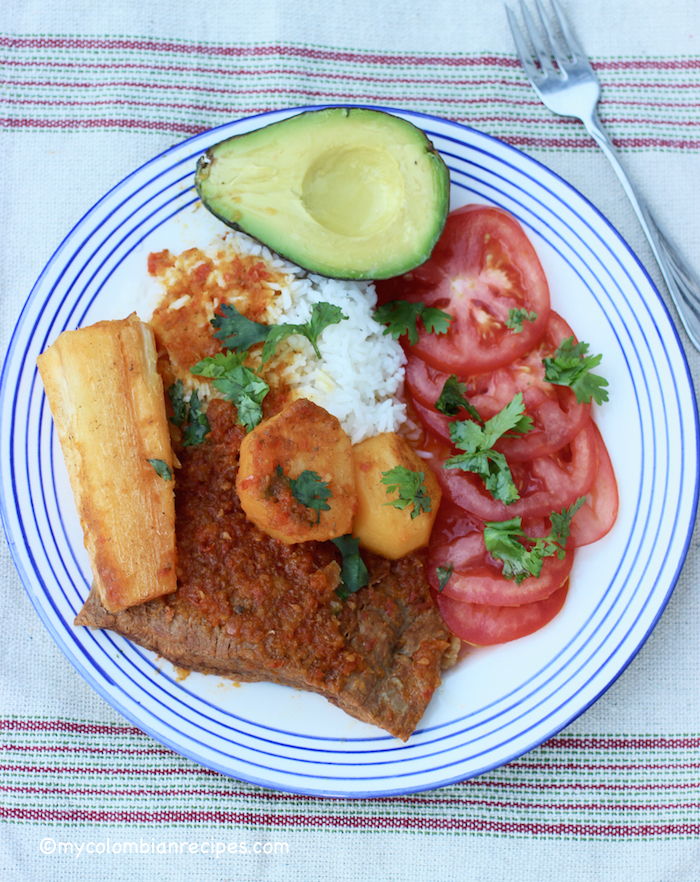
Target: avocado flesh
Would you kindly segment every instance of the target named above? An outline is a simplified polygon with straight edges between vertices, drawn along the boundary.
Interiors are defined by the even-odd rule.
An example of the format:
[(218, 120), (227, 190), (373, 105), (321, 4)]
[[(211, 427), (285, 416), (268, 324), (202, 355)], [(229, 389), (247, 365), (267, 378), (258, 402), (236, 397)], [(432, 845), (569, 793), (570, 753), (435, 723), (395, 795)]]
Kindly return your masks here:
[(399, 275), (426, 261), (443, 229), (449, 205), (449, 172), (425, 134), (408, 122), (383, 112), (360, 109), (336, 108), (305, 113), (214, 145), (198, 162), (195, 185), (205, 206), (229, 226), (242, 230), (301, 267), (321, 275), (353, 279), (380, 279)]

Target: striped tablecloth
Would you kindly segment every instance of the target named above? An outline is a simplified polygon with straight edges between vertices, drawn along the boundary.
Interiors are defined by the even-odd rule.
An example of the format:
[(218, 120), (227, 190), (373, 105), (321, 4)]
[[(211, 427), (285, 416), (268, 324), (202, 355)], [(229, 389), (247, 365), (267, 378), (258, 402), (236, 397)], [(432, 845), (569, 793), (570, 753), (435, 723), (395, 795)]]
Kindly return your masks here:
[[(478, 779), (412, 796), (370, 800), (334, 800), (275, 793), (204, 770), (160, 746), (122, 719), (89, 689), (57, 650), (27, 600), (5, 545), (0, 552), (2, 626), (0, 681), (0, 877), (4, 880), (356, 880), (362, 879), (591, 880), (690, 882), (700, 879), (700, 603), (698, 588), (700, 553), (695, 540), (677, 588), (651, 639), (613, 687), (571, 727), (529, 754)], [(366, 103), (425, 112), (469, 124), (524, 150), (569, 179), (609, 217), (635, 249), (665, 296), (661, 278), (621, 188), (579, 123), (554, 117), (536, 100), (516, 60), (501, 4), (423, 0), (391, 9), (363, 0), (346, 6), (335, 0), (293, 6), (271, 0), (166, 5), (134, 0), (112, 9), (60, 2), (12, 3), (0, 15), (0, 146), (1, 156), (0, 333), (4, 349), (34, 279), (68, 230), (101, 195), (142, 162), (190, 135), (228, 120), (281, 107), (331, 102)], [(593, 2), (564, 4), (604, 84), (601, 116), (656, 213), (700, 274), (700, 17), (696, 2)], [(700, 357), (687, 346), (691, 372), (698, 380)]]

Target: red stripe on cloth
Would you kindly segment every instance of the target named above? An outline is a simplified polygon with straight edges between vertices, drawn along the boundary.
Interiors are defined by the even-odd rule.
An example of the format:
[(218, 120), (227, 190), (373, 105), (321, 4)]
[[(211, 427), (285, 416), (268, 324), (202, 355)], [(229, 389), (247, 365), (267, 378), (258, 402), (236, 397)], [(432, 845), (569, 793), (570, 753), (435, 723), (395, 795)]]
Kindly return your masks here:
[[(577, 749), (612, 750), (697, 749), (700, 745), (700, 736), (682, 736), (678, 737), (654, 736), (555, 736), (542, 745), (542, 749)], [(0, 731), (37, 732), (49, 731), (72, 732), (84, 734), (107, 734), (147, 736), (137, 727), (123, 724), (103, 724), (57, 719), (44, 720), (32, 719), (5, 718), (0, 720)]]
[(225, 777), (214, 771), (199, 766), (174, 768), (133, 768), (117, 767), (113, 768), (81, 766), (50, 766), (28, 765), (0, 765), (0, 772), (7, 772), (55, 775), (64, 774), (96, 775), (103, 776), (107, 774), (114, 776), (147, 776), (160, 777), (188, 775)]
[(29, 746), (15, 745), (5, 745), (0, 748), (0, 752), (14, 753), (50, 753), (70, 754), (79, 753), (101, 755), (153, 756), (173, 756), (171, 749), (157, 747), (140, 749), (122, 748), (111, 745), (107, 747), (91, 747), (83, 745), (76, 747), (71, 747), (64, 745), (33, 745)]
[[(227, 114), (236, 113), (235, 105), (221, 106), (176, 102), (141, 101), (140, 100), (116, 99), (73, 101), (30, 99), (7, 99), (4, 103), (9, 106), (35, 106), (47, 108), (58, 107), (86, 107), (109, 106), (141, 107), (161, 109), (165, 108)], [(605, 124), (634, 124), (656, 126), (671, 126), (700, 127), (700, 120), (644, 119), (639, 120), (616, 117), (606, 117)], [(510, 123), (514, 120), (511, 116), (475, 115), (469, 118), (474, 123)], [(447, 99), (426, 97), (422, 100), (448, 104), (462, 104), (467, 103), (459, 99)], [(517, 123), (539, 125), (543, 122), (542, 117), (518, 117)], [(557, 125), (570, 125), (579, 126), (581, 122), (571, 119), (556, 120)], [(260, 89), (236, 94), (265, 94), (274, 90)], [(536, 103), (540, 102), (517, 102), (519, 104)], [(479, 99), (473, 102), (483, 104), (483, 100)], [(287, 93), (293, 90), (276, 90)], [(315, 93), (316, 97), (322, 93)]]
[(271, 56), (303, 58), (319, 60), (394, 65), (428, 65), (439, 64), (458, 67), (491, 66), (520, 67), (520, 61), (514, 57), (489, 55), (477, 56), (399, 55), (319, 49), (306, 46), (280, 45), (233, 46), (198, 44), (184, 44), (162, 41), (117, 38), (1, 37), (0, 47), (40, 49), (135, 50), (179, 54), (232, 57), (264, 57)]
[(661, 749), (697, 749), (700, 745), (700, 737), (696, 736), (690, 737), (636, 736), (632, 737), (624, 736), (584, 736), (580, 737), (572, 736), (555, 736), (545, 744), (555, 749), (571, 749), (584, 745), (588, 749), (602, 750), (621, 749), (627, 750), (632, 749), (638, 750)]
[[(97, 129), (114, 128), (155, 130), (190, 135), (198, 134), (209, 128), (203, 125), (154, 120), (120, 119), (74, 120), (59, 119), (55, 120), (0, 118), (0, 127), (15, 128), (73, 129)], [(551, 138), (502, 134), (501, 140), (514, 146), (522, 147), (526, 146), (538, 148), (596, 148), (595, 142), (589, 138)], [(682, 140), (655, 138), (614, 138), (613, 142), (617, 147), (695, 149), (700, 147), (700, 140)], [(269, 108), (261, 107), (253, 108), (238, 108), (237, 112), (243, 114), (264, 113)], [(473, 119), (469, 117), (451, 117), (456, 121), (468, 124)]]
[[(639, 812), (656, 811), (686, 811), (700, 809), (700, 802), (660, 803), (636, 804), (632, 803), (586, 802), (546, 803), (506, 801), (466, 798), (413, 800), (402, 797), (394, 797), (377, 800), (386, 803), (434, 806), (490, 807), (500, 809), (514, 809), (528, 811), (559, 811), (564, 812), (587, 811)], [(282, 794), (268, 794), (205, 789), (130, 789), (19, 787), (0, 786), (0, 792), (38, 795), (91, 796), (102, 796), (135, 798), (152, 797), (162, 798), (201, 797), (228, 799), (239, 797), (250, 799), (267, 797), (269, 801), (280, 802)], [(322, 797), (303, 797), (305, 802), (335, 801)], [(298, 803), (300, 797), (288, 797)]]
[[(530, 781), (495, 781), (483, 777), (461, 782), (471, 787), (492, 790), (553, 791), (569, 791), (584, 790), (614, 792), (638, 791), (698, 790), (697, 782), (636, 784), (627, 782), (614, 784), (610, 783), (574, 782), (551, 783), (540, 780)], [(53, 775), (62, 774), (97, 775), (102, 778), (107, 774), (113, 777), (128, 776), (163, 777), (186, 776), (195, 776), (226, 777), (203, 767), (153, 768), (111, 768), (83, 766), (48, 766), (16, 764), (18, 765), (0, 765), (0, 772), (23, 774)], [(399, 799), (404, 802), (408, 797), (383, 797), (384, 800)], [(279, 793), (275, 798), (282, 798)], [(295, 799), (300, 797), (288, 797)]]
[(104, 734), (135, 735), (146, 737), (142, 731), (135, 727), (115, 724), (103, 724), (68, 721), (58, 719), (48, 720), (16, 719), (10, 718), (8, 719), (0, 719), (0, 731), (37, 732), (67, 732), (85, 734)]
[[(67, 120), (63, 119), (53, 120), (0, 118), (0, 127), (17, 128), (70, 129), (74, 128), (85, 129), (98, 129), (111, 128), (156, 130), (191, 135), (198, 134), (206, 130), (207, 126), (176, 122), (132, 119), (76, 120)], [(248, 113), (263, 113), (268, 108), (257, 108), (243, 112)]]
[[(284, 57), (303, 57), (311, 59), (380, 64), (418, 65), (439, 64), (449, 66), (464, 67), (481, 65), (490, 66), (521, 67), (519, 60), (512, 56), (483, 55), (479, 56), (442, 55), (412, 55), (384, 53), (356, 52), (287, 45), (230, 46), (194, 43), (190, 44), (142, 39), (109, 38), (41, 37), (1, 37), (0, 47), (27, 49), (81, 49), (94, 50), (107, 49), (167, 52), (178, 54), (200, 54), (208, 56), (241, 57), (263, 57), (273, 55)], [(618, 70), (695, 70), (700, 68), (700, 59), (692, 58), (676, 59), (642, 59), (602, 60), (593, 65), (599, 69)]]
[[(596, 147), (595, 142), (589, 138), (576, 139), (570, 138), (548, 138), (502, 134), (500, 140), (518, 147), (552, 148), (563, 149), (589, 147)], [(617, 148), (656, 148), (695, 149), (700, 148), (700, 140), (682, 140), (655, 138), (612, 138), (613, 142)], [(459, 118), (455, 121), (468, 121), (465, 117)]]
[(634, 836), (661, 837), (672, 835), (696, 836), (700, 834), (700, 823), (691, 822), (623, 824), (568, 823), (564, 822), (549, 823), (525, 821), (501, 821), (493, 819), (449, 818), (343, 815), (287, 815), (224, 810), (210, 811), (156, 810), (151, 812), (139, 810), (45, 809), (0, 807), (0, 818), (19, 821), (99, 823), (215, 823), (255, 825), (280, 828), (299, 828), (372, 829), (460, 831), (565, 836), (591, 836), (617, 838)]
[[(231, 87), (212, 88), (206, 85), (175, 83), (161, 83), (132, 81), (74, 82), (0, 80), (0, 86), (82, 89), (129, 88), (203, 92), (209, 94), (231, 94)], [(296, 94), (330, 100), (328, 91), (296, 89), (277, 87), (262, 87), (258, 89), (235, 89), (235, 95), (274, 94)], [(529, 84), (513, 84), (505, 80), (485, 79), (476, 79), (469, 82), (468, 86), (499, 85), (524, 87), (529, 90)], [(401, 95), (400, 101), (443, 101), (462, 104), (461, 98), (443, 98), (427, 96), (411, 96)], [(381, 103), (397, 100), (396, 96), (376, 94), (370, 95), (363, 95), (361, 100)], [(333, 100), (342, 100), (352, 101), (357, 100), (356, 92), (332, 93)]]
[[(0, 86), (46, 88), (100, 89), (109, 88), (126, 88), (170, 90), (175, 89), (220, 94), (230, 94), (231, 88), (213, 88), (209, 86), (189, 83), (162, 83), (121, 80), (115, 81), (81, 82), (44, 80), (6, 80), (0, 80)], [(653, 87), (668, 89), (698, 89), (697, 85), (692, 83), (671, 83), (659, 84), (616, 82), (605, 84), (605, 88), (638, 89), (648, 92)], [(530, 84), (526, 81), (519, 81), (490, 78), (474, 78), (463, 82), (461, 86), (468, 87), (494, 85), (520, 89), (529, 92)], [(253, 94), (282, 93), (324, 96), (330, 94), (326, 91), (310, 92), (306, 90), (275, 88), (262, 88), (253, 90), (235, 90), (237, 95)], [(401, 95), (401, 100), (412, 101), (428, 100), (463, 103), (462, 97), (412, 96)], [(396, 96), (375, 94), (363, 96), (363, 101), (383, 102), (396, 100)], [(334, 99), (355, 100), (358, 96), (352, 93), (334, 93)], [(427, 83), (433, 86), (445, 85), (437, 80)], [(424, 84), (424, 81), (416, 80), (416, 83)], [(385, 82), (396, 82), (388, 78)]]

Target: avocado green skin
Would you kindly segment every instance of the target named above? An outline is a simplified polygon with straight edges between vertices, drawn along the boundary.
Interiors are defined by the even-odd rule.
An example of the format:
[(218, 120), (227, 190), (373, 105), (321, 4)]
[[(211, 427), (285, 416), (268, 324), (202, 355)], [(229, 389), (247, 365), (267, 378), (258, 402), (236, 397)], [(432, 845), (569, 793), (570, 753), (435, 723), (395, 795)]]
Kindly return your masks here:
[[(195, 177), (195, 187), (204, 206), (227, 226), (245, 233), (293, 263), (315, 274), (339, 279), (360, 280), (389, 278), (403, 274), (427, 261), (444, 228), (449, 207), (450, 185), (448, 169), (437, 151), (424, 133), (407, 121), (384, 112), (357, 108), (332, 108), (319, 111), (309, 111), (254, 131), (234, 136), (211, 147), (198, 159)], [(320, 115), (342, 125), (353, 126), (355, 138), (359, 127), (368, 147), (375, 147), (376, 126), (380, 121), (383, 129), (394, 128), (403, 143), (408, 142), (415, 150), (415, 162), (404, 171), (416, 177), (416, 187), (426, 202), (417, 209), (420, 213), (414, 238), (405, 244), (395, 229), (381, 230), (372, 244), (385, 250), (385, 258), (368, 262), (344, 252), (342, 236), (330, 248), (319, 241), (314, 254), (303, 253), (284, 228), (269, 229), (257, 218), (254, 223), (235, 203), (215, 198), (208, 183), (212, 165), (220, 159), (222, 153), (238, 147), (254, 137), (262, 143), (284, 134), (282, 127), (293, 122), (297, 130), (308, 122), (316, 126), (325, 122)], [(285, 192), (270, 195), (269, 207), (273, 209), (287, 198)], [(298, 156), (299, 176), (303, 178), (304, 163), (309, 161), (307, 152), (302, 150)], [(289, 222), (289, 230), (297, 230), (298, 224)], [(306, 238), (307, 242), (313, 239), (314, 233), (313, 229)], [(391, 153), (391, 140), (384, 149)], [(264, 162), (264, 151), (260, 154)]]

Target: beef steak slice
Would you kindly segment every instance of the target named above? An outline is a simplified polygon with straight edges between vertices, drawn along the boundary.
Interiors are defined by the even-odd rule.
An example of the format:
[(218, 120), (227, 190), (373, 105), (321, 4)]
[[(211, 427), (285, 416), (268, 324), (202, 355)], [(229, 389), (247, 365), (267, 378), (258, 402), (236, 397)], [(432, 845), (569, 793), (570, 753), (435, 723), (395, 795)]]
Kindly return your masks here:
[(441, 660), (449, 644), (449, 635), (432, 601), (420, 554), (393, 561), (364, 554), (370, 575), (369, 584), (342, 602), (335, 591), (340, 582), (340, 555), (331, 543), (306, 543), (288, 546), (263, 533), (245, 518), (235, 493), (235, 480), (242, 429), (235, 423), (235, 411), (228, 402), (214, 401), (207, 412), (212, 430), (205, 443), (182, 450), (176, 481), (176, 517), (179, 587), (175, 593), (113, 614), (106, 611), (93, 588), (75, 624), (110, 629), (168, 659), (178, 667), (250, 681), (270, 681), (318, 693), (352, 716), (378, 726), (405, 741), (415, 729), (440, 681)]

